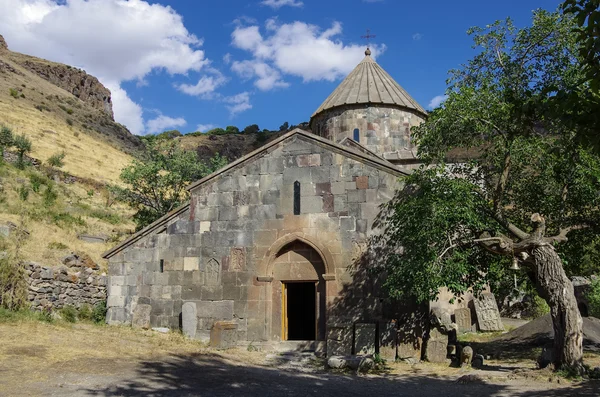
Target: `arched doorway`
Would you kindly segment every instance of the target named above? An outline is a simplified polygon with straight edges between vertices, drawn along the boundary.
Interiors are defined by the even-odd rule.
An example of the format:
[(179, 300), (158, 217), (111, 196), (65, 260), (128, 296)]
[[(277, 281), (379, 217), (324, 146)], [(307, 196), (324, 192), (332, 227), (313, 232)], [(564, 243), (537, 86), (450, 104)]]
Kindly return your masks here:
[(295, 240), (285, 245), (278, 251), (272, 264), (273, 273), (272, 290), (272, 328), (271, 333), (274, 339), (285, 340), (325, 340), (326, 310), (326, 286), (323, 277), (326, 268), (322, 257), (313, 247), (299, 240)]

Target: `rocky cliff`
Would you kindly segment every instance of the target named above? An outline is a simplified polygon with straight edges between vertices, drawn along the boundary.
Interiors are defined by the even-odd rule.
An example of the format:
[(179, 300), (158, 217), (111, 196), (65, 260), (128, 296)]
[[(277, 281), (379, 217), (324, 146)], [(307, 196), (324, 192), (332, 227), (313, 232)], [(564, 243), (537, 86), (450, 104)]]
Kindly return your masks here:
[[(114, 119), (112, 107), (111, 92), (99, 82), (97, 78), (88, 74), (84, 71), (71, 66), (52, 62), (31, 56), (23, 56), (18, 56), (11, 57), (11, 60), (33, 73), (55, 85), (70, 93), (93, 108), (104, 112), (109, 115), (113, 121)], [(9, 51), (7, 44), (1, 34), (0, 37), (0, 51)]]

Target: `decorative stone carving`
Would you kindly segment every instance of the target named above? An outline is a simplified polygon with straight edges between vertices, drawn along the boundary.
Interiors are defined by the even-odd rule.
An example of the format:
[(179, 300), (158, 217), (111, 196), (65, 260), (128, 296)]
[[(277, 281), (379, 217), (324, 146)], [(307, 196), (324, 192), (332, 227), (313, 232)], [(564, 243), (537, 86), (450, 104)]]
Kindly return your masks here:
[(198, 322), (196, 304), (195, 302), (185, 302), (182, 306), (182, 330), (185, 336), (191, 338), (195, 338), (197, 329)]
[(211, 258), (207, 263), (206, 268), (206, 272), (205, 285), (217, 285), (220, 283), (221, 271), (221, 266), (219, 262), (215, 258)]
[(496, 301), (493, 293), (484, 292), (477, 298), (473, 300), (477, 319), (478, 326), (481, 331), (503, 331), (504, 329), (500, 317), (500, 315)]
[(230, 271), (243, 271), (245, 267), (246, 257), (244, 248), (232, 247), (230, 254)]
[(457, 332), (460, 334), (471, 332), (471, 310), (468, 308), (459, 308), (454, 311), (455, 318), (455, 322), (457, 326)]
[(355, 326), (355, 333), (354, 337), (355, 343), (354, 353), (361, 355), (375, 354), (376, 330), (376, 324), (368, 323), (356, 323)]
[(426, 345), (425, 354), (425, 359), (430, 362), (442, 363), (446, 361), (448, 345), (448, 335), (443, 333), (436, 327), (435, 327), (430, 330), (429, 338)]

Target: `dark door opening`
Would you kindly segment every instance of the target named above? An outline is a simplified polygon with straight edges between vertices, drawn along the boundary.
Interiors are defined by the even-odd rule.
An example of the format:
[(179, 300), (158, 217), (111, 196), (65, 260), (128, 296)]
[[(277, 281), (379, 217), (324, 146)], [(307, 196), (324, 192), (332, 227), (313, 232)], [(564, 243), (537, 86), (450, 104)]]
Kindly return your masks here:
[(285, 311), (287, 318), (287, 340), (316, 340), (316, 283), (312, 282), (299, 282), (297, 283), (286, 283), (286, 306)]

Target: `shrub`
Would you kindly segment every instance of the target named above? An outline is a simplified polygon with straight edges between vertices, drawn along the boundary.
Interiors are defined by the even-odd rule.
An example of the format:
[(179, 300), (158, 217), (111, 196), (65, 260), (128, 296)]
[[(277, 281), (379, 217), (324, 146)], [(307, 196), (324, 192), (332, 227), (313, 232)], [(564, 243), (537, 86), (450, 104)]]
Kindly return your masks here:
[(543, 316), (549, 313), (550, 309), (548, 305), (545, 300), (540, 297), (536, 294), (535, 294), (531, 302), (531, 315), (533, 319), (538, 318)]
[(42, 175), (37, 172), (31, 172), (29, 175), (29, 180), (31, 184), (31, 188), (35, 193), (39, 193), (40, 189), (41, 186), (49, 184), (51, 182), (46, 177)]
[(31, 151), (32, 145), (30, 140), (24, 135), (18, 135), (14, 137), (13, 144), (17, 150), (18, 154), (18, 158), (17, 165), (18, 168), (23, 169), (25, 165), (24, 158), (25, 154)]
[(81, 320), (92, 320), (93, 316), (93, 312), (90, 306), (86, 304), (83, 304), (79, 309), (78, 314), (78, 318)]
[(72, 134), (76, 137), (79, 137), (80, 133), (77, 131), (76, 131)]
[(29, 196), (29, 190), (28, 186), (24, 185), (20, 185), (18, 189), (17, 190), (18, 195), (21, 201), (27, 201)]
[(66, 321), (71, 323), (75, 323), (77, 319), (77, 312), (76, 308), (70, 305), (65, 305), (60, 311), (61, 318)]
[(600, 278), (594, 278), (591, 283), (590, 288), (587, 294), (589, 315), (595, 317), (600, 318)]
[(92, 312), (92, 319), (95, 323), (100, 324), (105, 323), (107, 310), (106, 303), (105, 301), (102, 301), (95, 304), (93, 309)]
[(48, 165), (52, 167), (59, 168), (63, 167), (64, 165), (64, 159), (66, 155), (65, 151), (60, 153), (56, 153), (49, 157), (47, 161)]
[(3, 157), (5, 149), (8, 147), (12, 146), (14, 139), (12, 131), (9, 127), (3, 126), (0, 129), (0, 161), (3, 161)]
[(85, 226), (86, 224), (82, 218), (78, 216), (76, 217), (66, 212), (56, 213), (51, 212), (50, 217), (51, 221), (55, 224), (62, 227), (68, 227), (76, 225), (79, 226)]
[(116, 225), (120, 223), (121, 223), (121, 217), (118, 215), (109, 211), (99, 210), (95, 210), (91, 212), (90, 212), (89, 216), (94, 218), (99, 219), (111, 224)]
[(9, 90), (10, 96), (11, 96), (16, 99), (18, 99), (19, 95), (19, 91), (17, 89), (11, 88)]
[(18, 259), (12, 256), (8, 255), (0, 259), (0, 307), (10, 310), (18, 310), (24, 307), (27, 296), (27, 284), (25, 274), (25, 270)]
[(48, 184), (43, 194), (43, 198), (44, 204), (46, 207), (50, 207), (54, 205), (58, 197), (58, 195), (54, 188), (54, 184)]
[(95, 190), (93, 189), (91, 189), (87, 191), (88, 198), (89, 197), (93, 197), (95, 193)]
[(59, 242), (50, 242), (47, 247), (49, 249), (64, 250), (69, 248), (64, 244)]
[(73, 126), (73, 120), (69, 118), (67, 118), (66, 121), (69, 126)]

